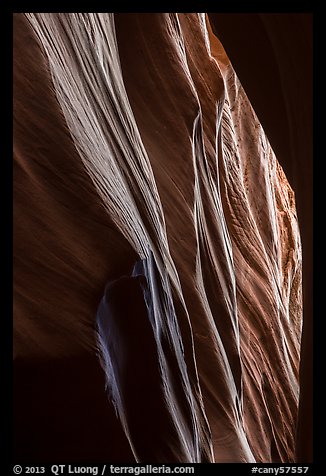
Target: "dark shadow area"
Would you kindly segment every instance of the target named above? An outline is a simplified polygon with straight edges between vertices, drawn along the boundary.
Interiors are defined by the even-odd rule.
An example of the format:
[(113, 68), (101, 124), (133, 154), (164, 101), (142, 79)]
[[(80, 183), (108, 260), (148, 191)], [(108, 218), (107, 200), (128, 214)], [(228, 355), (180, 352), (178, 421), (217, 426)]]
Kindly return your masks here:
[(14, 422), (13, 426), (14, 442), (14, 460), (23, 463), (34, 462), (40, 463), (96, 462), (134, 463), (134, 459), (113, 407), (106, 394), (104, 374), (96, 357), (86, 353), (79, 356), (61, 359), (16, 360), (14, 366)]

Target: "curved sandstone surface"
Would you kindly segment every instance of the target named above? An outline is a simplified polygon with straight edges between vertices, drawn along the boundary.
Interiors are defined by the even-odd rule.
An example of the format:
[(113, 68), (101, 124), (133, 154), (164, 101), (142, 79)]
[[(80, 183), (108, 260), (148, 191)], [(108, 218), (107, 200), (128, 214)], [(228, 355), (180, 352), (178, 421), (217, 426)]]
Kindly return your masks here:
[(219, 40), (213, 35), (206, 14), (35, 13), (14, 15), (14, 150), (15, 430), (15, 451), (20, 460), (38, 458), (43, 460), (181, 463), (192, 462), (293, 462), (299, 391), (298, 379), (302, 312), (301, 279), (301, 246), (293, 192)]

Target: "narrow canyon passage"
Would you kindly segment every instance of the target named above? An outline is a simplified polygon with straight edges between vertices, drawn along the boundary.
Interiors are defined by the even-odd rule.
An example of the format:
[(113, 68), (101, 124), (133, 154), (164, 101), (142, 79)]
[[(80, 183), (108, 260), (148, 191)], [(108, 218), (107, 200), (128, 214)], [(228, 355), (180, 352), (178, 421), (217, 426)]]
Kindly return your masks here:
[(254, 110), (218, 37), (212, 18), (200, 13), (31, 13), (14, 15), (14, 453), (19, 460), (117, 462), (165, 463), (296, 462), (296, 439), (300, 398), (299, 373), (302, 324), (302, 250), (296, 206), (297, 190), (288, 180), (260, 120)]

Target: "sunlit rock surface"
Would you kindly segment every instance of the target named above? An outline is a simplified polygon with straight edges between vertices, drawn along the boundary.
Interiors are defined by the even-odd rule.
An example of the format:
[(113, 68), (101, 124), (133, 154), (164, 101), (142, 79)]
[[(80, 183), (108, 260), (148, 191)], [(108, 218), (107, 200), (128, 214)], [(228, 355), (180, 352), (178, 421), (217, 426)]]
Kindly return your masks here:
[(302, 308), (301, 283), (301, 250), (294, 195), (251, 106), (218, 39), (212, 33), (205, 14), (106, 14), (16, 14), (14, 28), (14, 154), (15, 416), (15, 450), (22, 459), (42, 454), (42, 459), (157, 462), (293, 462), (299, 392), (298, 379)]

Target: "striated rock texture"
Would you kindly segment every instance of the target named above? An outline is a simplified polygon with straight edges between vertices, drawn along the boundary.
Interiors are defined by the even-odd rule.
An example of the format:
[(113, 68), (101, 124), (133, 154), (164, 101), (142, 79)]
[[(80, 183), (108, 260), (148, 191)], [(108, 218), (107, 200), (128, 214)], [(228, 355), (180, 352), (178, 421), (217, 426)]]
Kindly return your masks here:
[(98, 460), (120, 462), (294, 462), (296, 425), (299, 400), (298, 374), (302, 313), (301, 278), (301, 249), (294, 195), (219, 40), (213, 35), (206, 14), (80, 14), (34, 14), (15, 14), (14, 25), (14, 269), (15, 301), (15, 449), (17, 458), (68, 461)]
[(313, 13), (249, 13), (209, 13), (209, 19), (213, 29), (225, 48), (259, 119), (267, 135), (273, 149), (295, 193), (297, 213), (302, 243), (303, 291), (303, 324), (300, 357), (300, 398), (297, 433), (296, 456), (298, 462), (311, 462), (313, 458), (313, 301), (313, 143)]

